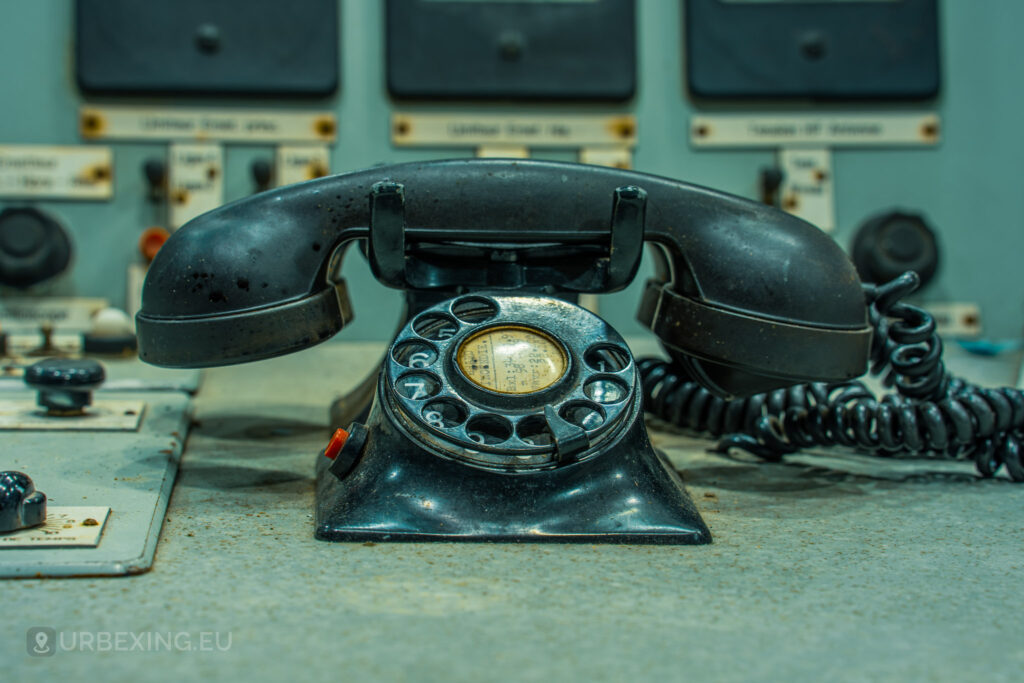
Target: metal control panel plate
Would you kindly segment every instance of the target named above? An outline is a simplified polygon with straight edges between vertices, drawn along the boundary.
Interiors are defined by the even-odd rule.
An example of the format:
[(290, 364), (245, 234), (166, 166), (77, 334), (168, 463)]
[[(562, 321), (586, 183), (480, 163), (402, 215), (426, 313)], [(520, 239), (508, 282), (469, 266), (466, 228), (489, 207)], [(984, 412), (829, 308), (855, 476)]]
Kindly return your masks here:
[[(97, 432), (27, 428), (3, 432), (4, 447), (0, 462), (0, 469), (20, 471), (30, 475), (38, 490), (45, 492), (52, 515), (68, 505), (111, 508), (97, 545), (48, 547), (36, 545), (26, 549), (10, 543), (0, 544), (0, 577), (38, 577), (139, 574), (150, 569), (191, 418), (191, 401), (187, 394), (154, 392), (146, 394), (147, 408), (137, 430)], [(131, 401), (137, 395), (111, 392), (96, 400)], [(72, 420), (78, 418), (48, 418), (55, 420)]]
[(325, 96), (331, 94), (338, 86), (338, 14), (335, 0), (300, 0), (284, 3), (273, 0), (176, 0), (172, 2), (136, 2), (132, 0), (78, 0), (76, 7), (75, 61), (79, 86), (89, 94), (179, 93), (217, 95)]
[(546, 100), (625, 100), (633, 96), (636, 84), (635, 0), (603, 0), (543, 2), (505, 2), (450, 0), (388, 0), (386, 8), (386, 42), (388, 90), (395, 97), (484, 99), (519, 98)]
[(923, 99), (937, 95), (940, 81), (938, 13), (937, 0), (837, 0), (830, 2), (731, 0), (689, 0), (685, 3), (685, 34), (684, 43), (689, 90), (695, 96), (715, 98)]

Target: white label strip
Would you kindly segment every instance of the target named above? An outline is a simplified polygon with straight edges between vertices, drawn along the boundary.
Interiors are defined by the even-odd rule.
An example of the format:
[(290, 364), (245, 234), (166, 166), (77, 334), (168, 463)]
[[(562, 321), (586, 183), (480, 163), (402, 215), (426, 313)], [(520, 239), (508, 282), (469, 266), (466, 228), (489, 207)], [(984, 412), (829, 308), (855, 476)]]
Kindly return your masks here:
[(600, 147), (596, 148), (589, 147), (580, 149), (579, 156), (580, 163), (626, 169), (632, 169), (632, 152), (630, 149), (623, 147), (616, 148), (612, 147)]
[(21, 530), (8, 534), (0, 535), (0, 552), (4, 549), (54, 547), (60, 546), (75, 547), (97, 547), (111, 511), (109, 507), (76, 506), (60, 507), (48, 506), (45, 523), (39, 526)]
[(113, 172), (112, 153), (110, 147), (86, 146), (0, 145), (0, 198), (42, 198), (98, 200), (111, 199), (113, 192), (112, 176)]
[(474, 156), (480, 158), (530, 158), (529, 148), (517, 145), (498, 145), (486, 145), (478, 147)]
[(132, 263), (127, 267), (125, 284), (126, 290), (126, 311), (132, 320), (141, 308), (141, 292), (148, 269), (147, 265), (140, 263)]
[(944, 303), (929, 303), (923, 304), (923, 308), (934, 317), (939, 335), (951, 337), (978, 337), (982, 333), (980, 308), (976, 303), (966, 302), (948, 302)]
[(32, 332), (38, 337), (40, 325), (50, 322), (56, 330), (85, 332), (91, 328), (93, 315), (98, 311), (109, 306), (108, 300), (100, 298), (87, 298), (1, 297), (0, 302), (0, 328), (8, 332)]
[[(133, 400), (124, 401), (96, 398), (93, 404), (84, 409), (84, 414), (80, 416), (50, 416), (45, 409), (37, 406), (34, 400), (10, 400), (0, 401), (0, 430), (45, 431), (111, 431), (126, 432), (137, 431), (145, 409), (145, 402)], [(47, 454), (40, 453), (41, 458)]]
[(826, 232), (832, 232), (835, 227), (835, 213), (831, 151), (826, 148), (785, 148), (779, 151), (779, 164), (783, 174), (783, 181), (780, 189), (781, 205), (784, 210), (809, 222)]
[(293, 146), (283, 145), (276, 148), (275, 173), (276, 186), (282, 186), (317, 178), (330, 174), (330, 169), (329, 151), (327, 145), (313, 145)]
[(80, 109), (79, 124), (81, 137), (88, 140), (106, 139), (127, 140), (182, 140), (246, 142), (257, 143), (290, 141), (332, 143), (336, 140), (337, 124), (336, 117), (331, 112), (191, 109), (108, 106), (100, 107), (84, 106)]
[(862, 114), (815, 116), (789, 115), (736, 115), (694, 116), (690, 123), (690, 140), (695, 147), (773, 147), (799, 145), (830, 146), (929, 146), (939, 144), (941, 132), (939, 118), (934, 114)]
[(179, 227), (193, 218), (217, 207), (223, 203), (223, 148), (218, 144), (194, 144), (174, 143), (169, 146), (168, 154), (169, 222), (172, 229)]
[(587, 115), (567, 116), (499, 115), (464, 113), (428, 114), (394, 113), (392, 117), (392, 143), (397, 146), (437, 146), (482, 147), (494, 145), (558, 148), (569, 148), (593, 145), (635, 146), (637, 141), (636, 117), (629, 115)]

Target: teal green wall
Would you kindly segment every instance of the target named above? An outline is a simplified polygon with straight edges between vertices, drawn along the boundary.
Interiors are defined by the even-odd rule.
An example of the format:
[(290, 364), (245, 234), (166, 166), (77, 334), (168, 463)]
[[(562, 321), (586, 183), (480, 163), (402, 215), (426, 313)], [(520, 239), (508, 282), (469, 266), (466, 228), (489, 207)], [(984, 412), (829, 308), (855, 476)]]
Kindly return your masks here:
[[(1024, 25), (1024, 4), (1018, 0), (942, 0), (944, 89), (934, 107), (943, 118), (943, 142), (937, 149), (837, 150), (834, 155), (838, 228), (835, 236), (845, 246), (860, 220), (892, 206), (925, 213), (939, 232), (945, 254), (938, 281), (927, 291), (926, 299), (980, 302), (988, 336), (1020, 336), (1024, 324), (1024, 278), (1019, 271), (1024, 245), (1024, 137), (1022, 133), (1024, 54), (1019, 28)], [(687, 142), (687, 120), (696, 109), (684, 91), (681, 43), (681, 6), (677, 0), (639, 0), (639, 91), (634, 101), (614, 109), (637, 113), (640, 137), (634, 161), (636, 169), (681, 178), (753, 198), (758, 169), (774, 160), (770, 151), (694, 151)], [(76, 111), (82, 99), (73, 84), (71, 0), (0, 0), (0, 143), (77, 144)], [(300, 106), (335, 109), (340, 119), (340, 138), (331, 155), (335, 172), (386, 162), (469, 155), (471, 150), (400, 150), (390, 147), (388, 117), (392, 107), (384, 88), (381, 6), (372, 0), (342, 0), (342, 88), (334, 99), (310, 103), (251, 102), (245, 106)], [(73, 275), (47, 290), (54, 293), (105, 296), (122, 305), (124, 269), (135, 257), (138, 232), (155, 221), (153, 210), (145, 201), (142, 160), (165, 153), (161, 144), (115, 143), (115, 196), (112, 202), (38, 202), (68, 223), (78, 250)], [(352, 257), (346, 268), (358, 320), (339, 337), (350, 339), (384, 338), (391, 334), (394, 322), (378, 311), (398, 309), (396, 294), (374, 283), (363, 264)], [(272, 157), (271, 146), (229, 146), (226, 151), (226, 199), (236, 199), (250, 192), (249, 162), (257, 156)], [(625, 292), (603, 298), (602, 313), (624, 334), (640, 331), (632, 318), (638, 294), (636, 285)], [(608, 111), (579, 106), (523, 108), (552, 112)], [(176, 100), (174, 104), (208, 104), (197, 100)], [(567, 152), (545, 157), (572, 160)]]

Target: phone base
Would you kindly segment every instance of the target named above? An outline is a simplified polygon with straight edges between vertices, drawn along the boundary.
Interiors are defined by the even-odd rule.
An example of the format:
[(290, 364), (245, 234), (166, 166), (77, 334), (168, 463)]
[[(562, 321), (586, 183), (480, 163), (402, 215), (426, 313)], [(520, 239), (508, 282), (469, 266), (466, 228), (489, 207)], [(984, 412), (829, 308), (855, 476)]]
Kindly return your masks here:
[(679, 478), (664, 456), (651, 447), (643, 421), (638, 419), (603, 452), (581, 462), (548, 470), (525, 472), (498, 472), (472, 466), (425, 451), (395, 427), (382, 423), (378, 410), (371, 413), (366, 443), (360, 459), (341, 480), (330, 471), (331, 461), (320, 454), (317, 465), (315, 536), (319, 540), (357, 542), (421, 542), (425, 541), (613, 543), (624, 544), (706, 544), (712, 537)]

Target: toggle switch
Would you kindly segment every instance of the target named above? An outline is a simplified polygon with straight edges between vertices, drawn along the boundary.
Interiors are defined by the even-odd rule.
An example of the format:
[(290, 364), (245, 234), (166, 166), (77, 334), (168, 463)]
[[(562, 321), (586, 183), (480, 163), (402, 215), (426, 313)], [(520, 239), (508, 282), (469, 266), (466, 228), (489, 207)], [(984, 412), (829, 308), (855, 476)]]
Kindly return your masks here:
[(58, 347), (55, 343), (54, 339), (55, 329), (52, 322), (47, 321), (42, 323), (39, 328), (39, 332), (42, 340), (40, 346), (31, 350), (26, 354), (30, 357), (39, 357), (58, 356), (62, 355), (66, 352)]
[(257, 193), (271, 189), (273, 180), (273, 165), (268, 161), (264, 159), (255, 159), (250, 166), (250, 170), (256, 189)]
[(148, 186), (148, 200), (153, 203), (158, 203), (165, 200), (167, 195), (167, 185), (168, 175), (166, 161), (155, 158), (150, 158), (145, 161), (142, 170)]
[(781, 186), (785, 178), (784, 172), (778, 166), (762, 167), (759, 174), (759, 186), (762, 203), (774, 206), (778, 206), (778, 194)]
[(0, 475), (0, 533), (7, 533), (43, 524), (46, 519), (46, 495), (40, 491), (36, 491), (33, 481), (28, 475), (17, 471), (2, 471)]
[(333, 461), (329, 467), (330, 471), (340, 480), (352, 471), (362, 455), (369, 433), (365, 425), (354, 421), (348, 430), (342, 429), (336, 430), (324, 451), (324, 456)]

